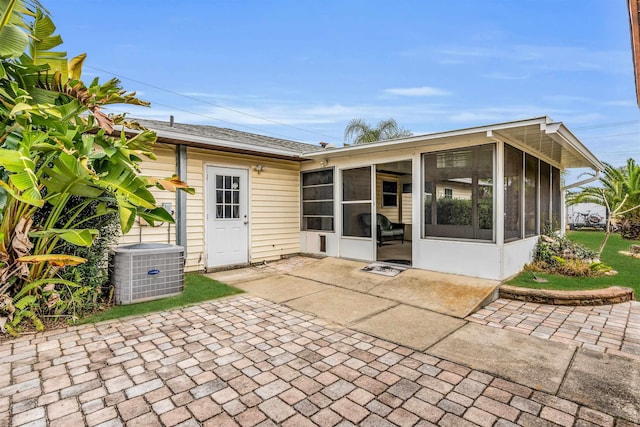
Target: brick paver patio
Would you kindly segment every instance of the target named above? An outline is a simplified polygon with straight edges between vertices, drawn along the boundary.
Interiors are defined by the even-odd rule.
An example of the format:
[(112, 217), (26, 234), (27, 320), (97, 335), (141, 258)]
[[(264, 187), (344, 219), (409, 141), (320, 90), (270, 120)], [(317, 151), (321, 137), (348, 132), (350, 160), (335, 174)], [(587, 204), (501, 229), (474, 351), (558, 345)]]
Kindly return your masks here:
[(467, 320), (494, 327), (506, 329), (550, 340), (568, 343), (598, 351), (612, 353), (622, 353), (640, 358), (640, 301), (634, 301), (612, 305), (578, 307), (546, 305), (503, 299), (499, 299), (466, 318)]
[(0, 426), (117, 426), (121, 425), (210, 426), (304, 426), (308, 425), (419, 426), (435, 425), (446, 426), (547, 426), (628, 426), (632, 424), (550, 394), (541, 392), (420, 352), (344, 328), (256, 297), (238, 296), (182, 309), (98, 324), (69, 328), (3, 342), (0, 348)]

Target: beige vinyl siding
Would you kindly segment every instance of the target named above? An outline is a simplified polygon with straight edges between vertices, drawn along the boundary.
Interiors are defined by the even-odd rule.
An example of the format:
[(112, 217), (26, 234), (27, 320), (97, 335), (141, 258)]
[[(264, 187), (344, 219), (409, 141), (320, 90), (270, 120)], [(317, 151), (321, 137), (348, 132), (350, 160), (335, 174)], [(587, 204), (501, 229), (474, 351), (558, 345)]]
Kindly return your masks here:
[(445, 184), (441, 184), (437, 186), (437, 197), (441, 198), (445, 197), (445, 188), (452, 190), (452, 199), (461, 199), (470, 200), (472, 196), (471, 184), (458, 183), (452, 182), (448, 182)]
[[(392, 222), (399, 222), (401, 205), (402, 201), (400, 195), (402, 187), (398, 176), (389, 174), (377, 173), (376, 176), (376, 212), (384, 215)], [(397, 207), (383, 207), (382, 192), (383, 194), (383, 181), (396, 182), (398, 191)]]
[[(138, 218), (130, 231), (119, 239), (119, 244), (152, 243), (168, 243), (175, 244), (175, 224), (158, 224), (154, 227), (147, 225), (143, 220), (141, 226)], [(141, 175), (163, 178), (170, 177), (176, 173), (175, 147), (171, 145), (159, 144), (154, 149), (157, 160), (153, 160), (145, 159), (141, 165)], [(156, 200), (156, 205), (159, 206), (166, 202), (171, 203), (172, 210), (175, 210), (175, 193), (161, 190), (154, 187), (149, 188)]]
[(265, 163), (265, 170), (259, 175), (253, 171), (250, 178), (251, 182), (251, 262), (266, 260), (278, 259), (283, 255), (300, 252), (300, 181), (299, 164), (274, 163), (271, 167)]
[[(205, 174), (207, 166), (238, 168), (249, 170), (249, 224), (250, 228), (249, 261), (253, 263), (278, 259), (282, 256), (300, 252), (300, 215), (299, 162), (267, 159), (261, 157), (217, 152), (193, 148), (188, 148), (187, 153), (187, 183), (196, 190), (196, 194), (187, 197), (187, 254), (186, 267), (187, 271), (202, 270), (206, 267), (206, 250), (205, 203), (206, 179)], [(263, 171), (259, 174), (254, 170), (257, 164), (263, 165)]]

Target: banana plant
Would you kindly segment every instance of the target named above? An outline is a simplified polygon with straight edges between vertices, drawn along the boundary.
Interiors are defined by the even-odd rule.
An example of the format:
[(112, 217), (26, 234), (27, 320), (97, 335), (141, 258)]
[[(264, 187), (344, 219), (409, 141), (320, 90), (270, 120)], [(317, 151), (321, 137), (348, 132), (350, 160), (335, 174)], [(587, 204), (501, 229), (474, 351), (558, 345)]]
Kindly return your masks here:
[[(149, 222), (160, 221), (172, 223), (173, 219), (167, 211), (158, 207), (149, 187), (194, 192), (175, 176), (163, 179), (140, 176), (139, 165), (144, 158), (155, 159), (152, 151), (157, 135), (127, 120), (124, 115), (109, 116), (101, 109), (107, 104), (149, 105), (122, 89), (119, 80), (113, 79), (101, 84), (96, 78), (86, 86), (81, 77), (85, 54), (68, 60), (66, 52), (56, 51), (63, 42), (48, 14), (36, 0), (0, 0), (0, 324), (8, 331), (14, 331), (21, 320), (30, 318), (36, 327), (42, 327), (37, 315), (51, 309), (65, 307), (56, 286), (79, 286), (58, 277), (60, 269), (86, 262), (81, 258), (57, 252), (63, 243), (89, 247), (99, 232), (89, 226), (90, 220), (115, 211), (119, 213), (122, 233), (129, 231), (138, 215)], [(80, 220), (80, 214), (95, 200), (100, 201), (94, 215)], [(70, 205), (70, 200), (79, 198), (84, 202)]]

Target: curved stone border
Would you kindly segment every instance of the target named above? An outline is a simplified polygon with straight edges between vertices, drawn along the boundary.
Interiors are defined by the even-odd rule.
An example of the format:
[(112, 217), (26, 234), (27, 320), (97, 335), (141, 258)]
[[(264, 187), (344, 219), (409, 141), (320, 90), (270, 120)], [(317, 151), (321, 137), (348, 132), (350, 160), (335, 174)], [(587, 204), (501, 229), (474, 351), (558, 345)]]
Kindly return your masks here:
[(501, 285), (499, 289), (499, 296), (503, 298), (543, 304), (580, 306), (595, 305), (605, 305), (626, 302), (634, 299), (634, 293), (633, 289), (624, 287), (614, 286), (602, 289), (570, 291), (524, 288), (505, 285)]

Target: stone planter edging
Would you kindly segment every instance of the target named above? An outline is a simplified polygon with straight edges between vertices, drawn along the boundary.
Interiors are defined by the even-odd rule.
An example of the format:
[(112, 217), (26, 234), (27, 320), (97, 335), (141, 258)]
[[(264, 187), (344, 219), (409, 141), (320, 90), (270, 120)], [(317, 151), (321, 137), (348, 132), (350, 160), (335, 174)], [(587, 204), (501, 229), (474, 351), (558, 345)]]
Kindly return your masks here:
[(541, 289), (534, 289), (517, 287), (506, 285), (501, 285), (499, 289), (499, 297), (521, 301), (555, 305), (585, 306), (592, 305), (604, 305), (613, 304), (630, 301), (634, 299), (634, 290), (626, 287), (614, 286), (602, 289), (569, 291)]

